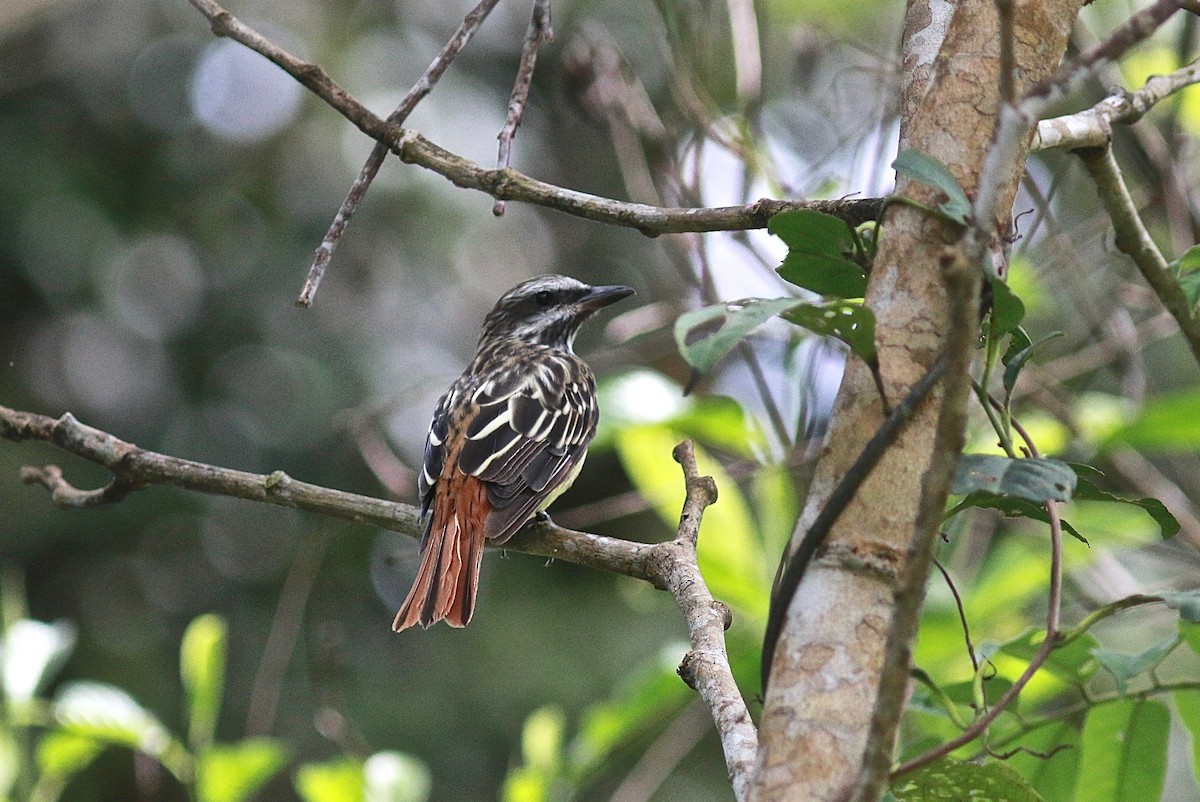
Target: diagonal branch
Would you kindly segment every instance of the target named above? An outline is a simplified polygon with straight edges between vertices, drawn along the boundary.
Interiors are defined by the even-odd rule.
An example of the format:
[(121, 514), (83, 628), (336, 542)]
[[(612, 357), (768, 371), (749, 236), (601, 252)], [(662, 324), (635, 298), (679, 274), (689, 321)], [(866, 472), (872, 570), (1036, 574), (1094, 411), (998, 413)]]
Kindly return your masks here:
[[(551, 19), (550, 0), (534, 0), (534, 6), (524, 43), (520, 61), (511, 96), (505, 123), (498, 136), (499, 143), (497, 169), (510, 167), (512, 141), (521, 123), (531, 86), (539, 50), (542, 44), (554, 40)], [(493, 206), (493, 215), (502, 216), (505, 210), (505, 202), (497, 199)]]
[[(324, 238), (316, 250), (309, 272), (296, 304), (302, 307), (310, 306), (335, 249), (351, 217), (356, 211), (379, 170), (388, 152), (385, 142), (378, 141), (342, 203)], [(430, 93), (442, 75), (469, 41), (499, 0), (480, 0), (477, 6), (465, 16), (463, 22), (419, 79), (409, 90), (395, 110), (388, 116), (387, 122), (396, 126), (401, 126), (419, 102)], [(209, 4), (203, 3), (196, 6), (207, 15)]]
[(663, 207), (621, 201), (572, 190), (534, 179), (512, 169), (488, 169), (443, 148), (415, 132), (392, 124), (376, 115), (336, 83), (320, 66), (301, 60), (240, 21), (212, 0), (189, 0), (209, 21), (214, 34), (237, 41), (272, 61), (371, 138), (385, 144), (404, 161), (438, 173), (460, 187), (482, 191), (500, 200), (514, 200), (551, 208), (586, 219), (631, 228), (652, 236), (669, 233), (746, 230), (766, 227), (769, 218), (783, 211), (806, 209), (824, 212), (854, 225), (876, 219), (883, 202), (878, 198), (800, 201), (763, 199), (745, 205), (720, 207)]
[(1143, 224), (1110, 146), (1075, 150), (1099, 189), (1100, 199), (1113, 223), (1117, 248), (1129, 256), (1166, 309), (1176, 321), (1195, 359), (1200, 363), (1200, 325), (1179, 283), (1171, 274), (1168, 264)]

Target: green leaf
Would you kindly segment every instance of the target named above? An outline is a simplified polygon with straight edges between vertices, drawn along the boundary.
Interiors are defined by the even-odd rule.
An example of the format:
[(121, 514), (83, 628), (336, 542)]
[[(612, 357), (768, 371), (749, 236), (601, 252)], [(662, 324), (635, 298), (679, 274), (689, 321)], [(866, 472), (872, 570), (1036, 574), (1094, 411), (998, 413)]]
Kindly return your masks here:
[(877, 363), (874, 340), (875, 321), (871, 310), (858, 301), (836, 300), (821, 305), (801, 304), (793, 307), (782, 314), (784, 318), (821, 336), (833, 337), (844, 343), (869, 366)]
[(365, 777), (365, 797), (368, 802), (424, 802), (429, 798), (432, 782), (429, 770), (422, 761), (410, 755), (394, 751), (381, 751), (372, 755), (364, 762), (363, 769)]
[(1017, 772), (1003, 763), (991, 761), (981, 764), (958, 762), (947, 757), (905, 775), (892, 784), (891, 790), (899, 802), (930, 802), (934, 800), (986, 800), (990, 802), (1043, 802), (1034, 788)]
[(1122, 696), (1126, 695), (1129, 680), (1134, 677), (1158, 666), (1162, 661), (1180, 642), (1178, 636), (1173, 633), (1144, 651), (1136, 654), (1131, 654), (1104, 647), (1093, 648), (1092, 653), (1096, 658), (1113, 676), (1119, 692)]
[(793, 298), (762, 299), (750, 298), (723, 304), (718, 304), (683, 314), (675, 322), (674, 333), (677, 347), (690, 366), (700, 374), (708, 371), (749, 333), (772, 317), (803, 303)]
[(190, 773), (189, 758), (184, 748), (169, 732), (154, 715), (141, 706), (125, 691), (107, 684), (89, 681), (75, 681), (63, 685), (56, 696), (53, 708), (55, 718), (63, 730), (68, 733), (137, 750), (153, 757), (182, 781), (186, 781)]
[(29, 619), (20, 619), (8, 626), (3, 635), (3, 647), (0, 651), (2, 662), (3, 697), (17, 705), (31, 701), (54, 676), (73, 650), (76, 639), (75, 627), (69, 621), (57, 621), (51, 624)]
[(65, 778), (73, 775), (88, 766), (103, 749), (104, 744), (88, 737), (61, 730), (53, 730), (46, 733), (37, 744), (37, 761), (40, 772), (44, 775), (53, 775)]
[(1200, 302), (1200, 245), (1193, 245), (1178, 259), (1170, 263), (1169, 267), (1176, 277), (1191, 307), (1195, 308)]
[(960, 459), (950, 493), (956, 495), (967, 495), (978, 492), (1011, 497), (1039, 503), (1049, 500), (1070, 501), (1078, 478), (1069, 465), (1058, 460), (1043, 458), (1014, 459), (994, 455), (964, 454)]
[(1025, 307), (1023, 302), (1011, 289), (1007, 283), (998, 277), (989, 275), (988, 280), (992, 287), (991, 334), (996, 337), (1001, 337), (1016, 330), (1025, 317)]
[(866, 273), (860, 265), (848, 258), (848, 254), (854, 254), (854, 233), (846, 223), (838, 218), (818, 212), (806, 210), (796, 210), (777, 214), (768, 221), (768, 231), (782, 239), (788, 246), (788, 253), (783, 263), (777, 270), (780, 276), (791, 283), (821, 295), (843, 298), (862, 298), (866, 289)]
[(197, 757), (196, 793), (198, 802), (242, 802), (249, 799), (281, 769), (287, 760), (286, 750), (280, 741), (267, 738), (247, 739), (233, 744), (212, 744)]
[(556, 771), (560, 769), (565, 728), (565, 717), (562, 710), (553, 706), (545, 706), (535, 711), (527, 718), (522, 731), (522, 753), (526, 764), (547, 771)]
[(943, 163), (924, 153), (915, 149), (906, 149), (900, 153), (892, 164), (892, 168), (899, 174), (941, 190), (948, 198), (936, 208), (952, 222), (966, 225), (969, 220), (971, 205), (958, 181)]
[[(1058, 646), (1053, 650), (1044, 665), (1044, 670), (1053, 675), (1069, 686), (1077, 686), (1092, 676), (1097, 669), (1098, 665), (1093, 653), (1098, 644), (1090, 634), (1084, 633), (1067, 644)], [(1032, 629), (999, 646), (999, 652), (1029, 662), (1039, 649), (1045, 638), (1044, 630)]]
[(188, 740), (193, 750), (199, 751), (213, 741), (222, 696), (227, 632), (226, 623), (216, 615), (206, 614), (197, 617), (188, 626), (183, 636), (180, 652), (180, 673), (187, 703), (188, 723)]
[(1046, 802), (1077, 802), (1074, 793), (1080, 755), (1078, 744), (1080, 733), (1077, 725), (1071, 722), (1062, 722), (1039, 728), (1021, 737), (1019, 741), (996, 750), (1006, 754), (1017, 747), (1021, 747), (1020, 751), (1010, 757), (1007, 763), (1031, 783)]
[[(1159, 527), (1163, 539), (1171, 538), (1180, 531), (1180, 525), (1175, 516), (1170, 513), (1162, 502), (1154, 498), (1128, 499), (1116, 496), (1098, 488), (1093, 482), (1080, 476), (1074, 494), (1074, 500), (1114, 502), (1139, 507), (1152, 517)], [(1080, 465), (1071, 465), (1078, 477)]]
[(1188, 451), (1200, 448), (1200, 392), (1194, 388), (1172, 394), (1158, 397), (1149, 401), (1135, 420), (1113, 431), (1104, 445), (1123, 443), (1137, 448), (1173, 451)]
[(1198, 780), (1200, 780), (1200, 690), (1180, 690), (1173, 694), (1176, 709), (1182, 722), (1191, 735), (1191, 741), (1193, 761), (1193, 771)]
[[(947, 511), (945, 518), (949, 518), (965, 509), (973, 507), (997, 510), (1007, 517), (1012, 518), (1024, 517), (1050, 524), (1050, 518), (1044, 506), (1018, 498), (999, 496), (980, 491), (968, 495), (960, 502)], [(1090, 542), (1066, 519), (1060, 517), (1060, 522), (1064, 531), (1086, 545)]]
[(1182, 620), (1191, 623), (1200, 623), (1200, 588), (1185, 591), (1167, 592), (1158, 594), (1167, 606), (1178, 611)]
[(1165, 774), (1170, 715), (1166, 706), (1157, 701), (1126, 699), (1093, 707), (1088, 714), (1082, 733), (1080, 766), (1076, 786), (1076, 799), (1091, 802), (1142, 802), (1161, 799)]
[[(1014, 354), (1011, 345), (1002, 360), (1006, 367), (1003, 376), (1003, 383), (1006, 393), (1006, 397), (1011, 396), (1021, 369), (1032, 355), (1035, 349), (1047, 342), (1058, 337), (1063, 336), (1063, 332), (1053, 332), (1035, 342), (1029, 343)], [(1016, 331), (1021, 331), (1019, 325), (1012, 330), (1014, 345), (1017, 341)], [(1028, 337), (1024, 335), (1026, 342)]]
[(301, 765), (297, 770), (294, 780), (294, 785), (300, 797), (306, 802), (365, 802), (365, 778), (363, 766), (355, 761), (343, 758), (321, 763), (309, 763)]

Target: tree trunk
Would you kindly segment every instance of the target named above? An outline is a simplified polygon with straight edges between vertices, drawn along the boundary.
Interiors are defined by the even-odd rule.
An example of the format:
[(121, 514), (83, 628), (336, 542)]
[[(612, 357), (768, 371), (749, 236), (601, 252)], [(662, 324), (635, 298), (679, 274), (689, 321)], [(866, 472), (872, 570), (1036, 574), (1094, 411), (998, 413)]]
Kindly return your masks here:
[[(923, 404), (840, 517), (793, 599), (775, 654), (762, 722), (754, 800), (839, 799), (855, 783), (880, 678), (896, 583), (916, 520), (923, 475), (929, 465), (942, 395), (936, 390)], [(972, 198), (1001, 104), (999, 24), (995, 0), (965, 0), (956, 4), (918, 0), (908, 5), (903, 43), (901, 148), (915, 148), (946, 164)], [(891, 205), (866, 294), (875, 316), (879, 363), (889, 401), (894, 405), (920, 379), (942, 350), (947, 310), (939, 258), (962, 237), (962, 228), (907, 205)], [(797, 542), (884, 417), (869, 368), (852, 357), (840, 389), (827, 442), (793, 540)], [(1034, 82), (1050, 77), (1060, 61), (1082, 0), (1017, 2), (1014, 12), (1014, 83), (1017, 96)], [(995, 231), (1003, 236), (1026, 154), (1024, 148), (1003, 185)], [(896, 191), (933, 207), (941, 202), (935, 189), (901, 180)]]

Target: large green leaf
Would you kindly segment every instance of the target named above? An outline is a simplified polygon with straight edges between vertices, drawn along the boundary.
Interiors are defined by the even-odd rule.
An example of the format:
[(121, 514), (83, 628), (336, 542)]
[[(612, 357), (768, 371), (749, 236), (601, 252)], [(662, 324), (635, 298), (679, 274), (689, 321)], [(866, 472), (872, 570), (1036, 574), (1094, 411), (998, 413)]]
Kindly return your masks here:
[(1068, 463), (1046, 458), (1032, 458), (1016, 459), (986, 454), (964, 454), (960, 459), (950, 492), (955, 495), (967, 495), (978, 492), (1017, 498), (1039, 503), (1049, 500), (1069, 501), (1076, 484), (1076, 474)]
[[(976, 492), (970, 494), (947, 511), (946, 518), (972, 507), (997, 510), (1007, 517), (1014, 518), (1024, 517), (1050, 524), (1049, 515), (1043, 505), (1017, 498), (997, 496), (986, 492)], [(1060, 522), (1064, 531), (1084, 544), (1088, 544), (1088, 540), (1066, 519), (1060, 517)]]
[(1183, 690), (1174, 692), (1173, 699), (1181, 720), (1191, 735), (1191, 741), (1193, 761), (1193, 771), (1198, 781), (1200, 781), (1200, 690)]
[[(705, 511), (698, 546), (700, 568), (714, 596), (734, 606), (739, 612), (757, 617), (765, 616), (769, 595), (769, 576), (761, 541), (747, 503), (737, 485), (704, 448), (696, 446), (696, 456), (701, 473), (712, 475), (719, 489), (719, 500)], [(667, 426), (650, 425), (627, 428), (617, 433), (615, 443), (624, 468), (638, 490), (673, 530), (677, 527), (685, 495), (682, 472), (671, 456), (673, 448), (683, 437)]]
[(217, 724), (223, 686), (227, 632), (225, 621), (215, 615), (205, 614), (193, 619), (185, 631), (180, 647), (180, 673), (187, 703), (188, 719), (188, 741), (193, 750), (199, 751), (212, 742)]
[(1157, 701), (1126, 699), (1095, 706), (1088, 713), (1080, 743), (1081, 756), (1075, 798), (1092, 802), (1143, 802), (1160, 799), (1164, 783), (1170, 717), (1166, 706)]
[(1004, 280), (996, 276), (989, 275), (987, 279), (992, 287), (992, 307), (991, 311), (992, 325), (992, 336), (1001, 337), (1017, 330), (1025, 315), (1025, 305)]
[(891, 791), (899, 802), (931, 802), (935, 800), (987, 800), (991, 802), (1043, 802), (1041, 797), (1025, 778), (1004, 763), (992, 761), (982, 764), (958, 762), (949, 758), (944, 758), (934, 763), (905, 775), (893, 783)]
[(941, 190), (947, 196), (947, 200), (938, 206), (938, 211), (951, 221), (961, 224), (966, 224), (970, 218), (971, 205), (958, 181), (944, 164), (936, 159), (918, 150), (909, 148), (899, 153), (892, 166), (898, 173)]
[(1074, 795), (1080, 755), (1078, 745), (1080, 734), (1077, 724), (1067, 721), (1041, 727), (1023, 736), (1014, 744), (1008, 744), (995, 750), (1005, 754), (1017, 750), (1008, 760), (1008, 764), (1028, 779), (1046, 802), (1077, 802)]
[(843, 298), (862, 298), (866, 289), (866, 273), (860, 265), (847, 257), (854, 252), (854, 234), (846, 223), (838, 218), (818, 212), (806, 210), (795, 210), (774, 215), (768, 222), (768, 231), (782, 239), (788, 246), (788, 253), (783, 263), (777, 270), (781, 277), (793, 284), (821, 295)]
[(1200, 391), (1193, 388), (1149, 400), (1136, 419), (1112, 432), (1104, 445), (1123, 443), (1138, 448), (1174, 451), (1189, 451), (1200, 448)]
[(286, 749), (279, 740), (265, 738), (256, 738), (230, 744), (211, 744), (197, 757), (196, 776), (196, 797), (199, 802), (242, 802), (249, 799), (281, 769), (287, 760)]

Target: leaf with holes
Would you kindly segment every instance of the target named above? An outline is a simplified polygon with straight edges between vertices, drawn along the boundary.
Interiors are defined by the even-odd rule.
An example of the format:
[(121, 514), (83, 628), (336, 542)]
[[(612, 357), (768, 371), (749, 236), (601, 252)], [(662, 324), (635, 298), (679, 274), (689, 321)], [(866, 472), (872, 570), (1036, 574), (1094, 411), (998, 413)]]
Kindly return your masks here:
[(981, 764), (955, 761), (949, 758), (942, 759), (907, 774), (895, 781), (890, 790), (899, 802), (925, 802), (929, 800), (988, 800), (992, 802), (1041, 802), (1041, 798), (1031, 785), (1013, 769), (1001, 762), (991, 761)]
[(768, 222), (768, 231), (783, 240), (788, 247), (788, 253), (783, 263), (777, 270), (781, 277), (793, 284), (821, 295), (845, 298), (859, 298), (864, 296), (866, 287), (866, 271), (849, 256), (855, 253), (855, 234), (843, 220), (823, 213), (807, 210), (795, 210), (774, 215)]
[(801, 304), (782, 314), (784, 318), (819, 335), (833, 337), (844, 343), (869, 366), (877, 363), (874, 341), (875, 320), (871, 311), (859, 302), (843, 300), (836, 300), (821, 305)]
[(688, 364), (698, 373), (705, 373), (754, 329), (769, 319), (802, 303), (794, 298), (762, 299), (750, 298), (744, 300), (710, 306), (681, 315), (677, 320), (674, 329), (676, 344)]
[(906, 149), (898, 155), (891, 167), (899, 174), (939, 189), (947, 196), (947, 200), (937, 207), (938, 211), (951, 221), (965, 225), (969, 220), (971, 205), (958, 181), (943, 163), (920, 151), (913, 149)]
[(1070, 501), (1078, 478), (1069, 465), (1058, 460), (1043, 458), (1014, 459), (994, 455), (966, 454), (961, 457), (950, 492), (955, 495), (968, 495), (979, 491), (1041, 503), (1049, 500)]

